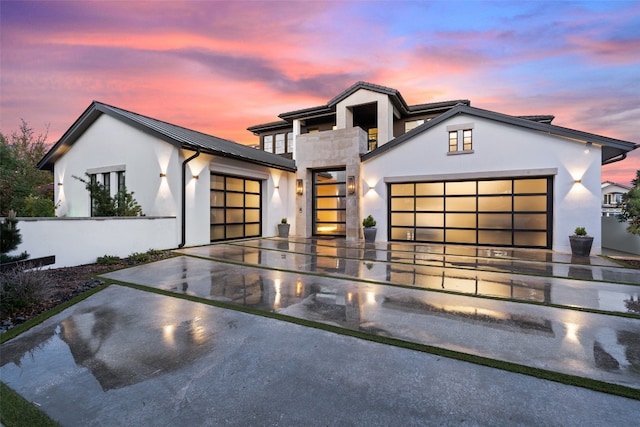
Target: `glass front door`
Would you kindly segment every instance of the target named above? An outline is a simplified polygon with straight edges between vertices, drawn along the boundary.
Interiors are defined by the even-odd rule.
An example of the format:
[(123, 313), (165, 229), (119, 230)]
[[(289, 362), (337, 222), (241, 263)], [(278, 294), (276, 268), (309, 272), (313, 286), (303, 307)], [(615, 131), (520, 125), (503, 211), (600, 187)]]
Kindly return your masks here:
[(319, 236), (346, 236), (346, 170), (342, 167), (341, 169), (317, 170), (313, 172), (313, 234)]

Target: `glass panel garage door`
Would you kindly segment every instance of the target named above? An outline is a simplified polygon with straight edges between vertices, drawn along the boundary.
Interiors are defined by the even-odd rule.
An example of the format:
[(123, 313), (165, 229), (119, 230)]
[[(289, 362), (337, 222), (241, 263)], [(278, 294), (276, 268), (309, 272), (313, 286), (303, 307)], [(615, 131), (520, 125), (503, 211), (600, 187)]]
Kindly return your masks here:
[(253, 179), (211, 174), (210, 211), (210, 241), (216, 241), (261, 236), (261, 181)]
[(486, 180), (420, 182), (389, 184), (389, 207), (390, 215), (389, 240), (413, 240), (422, 242), (543, 248), (551, 248), (552, 212), (552, 177), (537, 177), (535, 178), (513, 178)]
[(313, 171), (313, 234), (319, 236), (346, 236), (346, 171), (343, 169), (323, 170)]

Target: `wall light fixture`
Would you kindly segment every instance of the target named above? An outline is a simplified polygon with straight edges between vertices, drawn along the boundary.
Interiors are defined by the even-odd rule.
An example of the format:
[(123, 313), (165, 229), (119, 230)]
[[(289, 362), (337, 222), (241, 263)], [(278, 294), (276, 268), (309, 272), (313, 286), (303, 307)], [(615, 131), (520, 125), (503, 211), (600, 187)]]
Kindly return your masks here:
[(303, 180), (301, 179), (297, 179), (296, 182), (296, 194), (298, 195), (302, 195), (303, 193)]
[(355, 177), (353, 176), (348, 176), (347, 179), (347, 190), (349, 195), (353, 195), (356, 191), (356, 186)]

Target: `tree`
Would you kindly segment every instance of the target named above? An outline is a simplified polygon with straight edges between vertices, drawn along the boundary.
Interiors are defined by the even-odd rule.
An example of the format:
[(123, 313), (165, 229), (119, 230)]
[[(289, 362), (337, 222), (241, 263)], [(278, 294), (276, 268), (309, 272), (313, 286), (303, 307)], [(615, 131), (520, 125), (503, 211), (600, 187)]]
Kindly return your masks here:
[(22, 241), (21, 235), (17, 226), (18, 221), (15, 218), (15, 212), (9, 210), (7, 217), (0, 222), (0, 263), (2, 263), (22, 260), (29, 257), (29, 255), (26, 251), (18, 255), (11, 256), (6, 254), (14, 250), (15, 250)]
[(633, 188), (628, 192), (622, 196), (621, 210), (622, 210), (619, 220), (621, 222), (628, 222), (627, 231), (632, 234), (640, 235), (640, 169), (636, 173), (636, 177), (632, 182)]
[(0, 216), (7, 216), (10, 210), (14, 210), (18, 216), (54, 216), (53, 192), (50, 185), (54, 180), (51, 172), (38, 170), (37, 164), (47, 151), (46, 141), (48, 132), (36, 136), (28, 122), (22, 120), (19, 130), (12, 132), (8, 138), (0, 132)]
[(84, 183), (86, 188), (91, 195), (92, 205), (92, 216), (144, 216), (142, 209), (133, 196), (134, 192), (127, 192), (126, 187), (118, 191), (114, 197), (111, 197), (108, 189), (101, 183), (91, 178), (91, 175), (86, 174), (87, 180), (74, 175), (72, 177)]

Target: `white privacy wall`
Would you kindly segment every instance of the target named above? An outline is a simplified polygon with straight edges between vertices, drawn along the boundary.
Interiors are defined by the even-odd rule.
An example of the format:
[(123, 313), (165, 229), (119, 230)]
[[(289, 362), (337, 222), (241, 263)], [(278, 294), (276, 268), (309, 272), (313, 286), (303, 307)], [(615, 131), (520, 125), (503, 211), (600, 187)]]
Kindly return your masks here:
[(12, 254), (18, 254), (27, 250), (31, 259), (55, 255), (56, 263), (47, 268), (55, 268), (82, 265), (96, 262), (97, 257), (108, 255), (124, 258), (135, 252), (145, 252), (151, 249), (175, 249), (179, 243), (176, 238), (178, 223), (175, 217), (115, 217), (111, 218), (20, 218), (17, 225), (22, 237), (22, 242)]
[[(453, 179), (500, 176), (525, 176), (535, 174), (540, 170), (557, 170), (554, 180), (553, 219), (553, 251), (570, 252), (568, 237), (578, 225), (586, 228), (589, 234), (595, 237), (592, 254), (601, 252), (600, 190), (601, 151), (599, 146), (591, 146), (586, 153), (586, 144), (464, 114), (460, 114), (423, 132), (386, 152), (363, 163), (363, 201), (363, 215), (372, 213), (378, 222), (378, 229), (386, 231), (377, 237), (386, 239), (387, 221), (387, 197), (384, 179), (403, 177), (407, 180)], [(473, 153), (448, 155), (448, 137), (447, 126), (466, 123), (473, 123)]]

